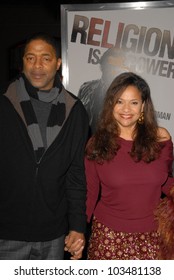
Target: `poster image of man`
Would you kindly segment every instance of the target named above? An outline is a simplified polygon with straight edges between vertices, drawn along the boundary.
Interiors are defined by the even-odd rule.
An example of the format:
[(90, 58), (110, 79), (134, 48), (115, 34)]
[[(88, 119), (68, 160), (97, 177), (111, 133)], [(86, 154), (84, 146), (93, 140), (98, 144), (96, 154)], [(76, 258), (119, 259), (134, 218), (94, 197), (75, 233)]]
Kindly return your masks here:
[(88, 113), (91, 131), (92, 135), (95, 131), (96, 126), (98, 118), (98, 117), (101, 111), (105, 94), (110, 84), (114, 78), (116, 76), (123, 72), (128, 71), (129, 71), (128, 67), (126, 65), (126, 53), (124, 52), (120, 49), (114, 47), (106, 50), (103, 54), (100, 59), (101, 78), (89, 81), (84, 82), (80, 87), (78, 94), (78, 96), (81, 100), (86, 109), (87, 113)]

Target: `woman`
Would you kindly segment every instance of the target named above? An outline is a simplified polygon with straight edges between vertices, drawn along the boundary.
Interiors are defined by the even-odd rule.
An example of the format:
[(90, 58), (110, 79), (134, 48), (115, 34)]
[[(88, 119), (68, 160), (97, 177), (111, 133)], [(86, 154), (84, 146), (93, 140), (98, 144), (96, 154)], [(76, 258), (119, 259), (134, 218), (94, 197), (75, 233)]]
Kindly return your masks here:
[(160, 200), (162, 191), (167, 194), (174, 180), (172, 176), (173, 146), (169, 132), (164, 128), (158, 127), (150, 94), (150, 88), (144, 79), (133, 73), (130, 72), (121, 74), (114, 79), (107, 91), (102, 112), (98, 124), (96, 132), (89, 141), (86, 148), (86, 154), (85, 163), (87, 183), (87, 214), (88, 222), (92, 221), (92, 233), (89, 241), (88, 254), (88, 259), (92, 260), (109, 259), (127, 260), (134, 259), (146, 259), (151, 260), (158, 259), (159, 247), (159, 234), (157, 230), (157, 223), (154, 218), (154, 211)]

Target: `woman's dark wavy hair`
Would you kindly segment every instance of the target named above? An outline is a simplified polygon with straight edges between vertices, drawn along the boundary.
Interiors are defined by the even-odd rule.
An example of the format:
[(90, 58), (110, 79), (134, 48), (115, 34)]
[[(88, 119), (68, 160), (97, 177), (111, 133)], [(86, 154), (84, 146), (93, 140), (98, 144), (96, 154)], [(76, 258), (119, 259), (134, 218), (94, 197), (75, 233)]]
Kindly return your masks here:
[(148, 163), (156, 159), (160, 153), (161, 147), (157, 134), (158, 126), (152, 101), (150, 93), (150, 88), (146, 81), (141, 77), (134, 73), (130, 72), (125, 72), (116, 77), (111, 84), (107, 91), (104, 102), (103, 109), (100, 116), (96, 130), (96, 132), (90, 139), (87, 144), (86, 149), (86, 155), (88, 159), (97, 161), (99, 163), (113, 159), (120, 147), (119, 142), (119, 133), (120, 135), (119, 127), (114, 117), (113, 113), (114, 107), (121, 95), (128, 86), (135, 86), (139, 90), (144, 106), (143, 113), (144, 111), (144, 123), (142, 124), (137, 123), (134, 131), (133, 138), (133, 142), (132, 149), (130, 152), (130, 156), (137, 162), (141, 160)]

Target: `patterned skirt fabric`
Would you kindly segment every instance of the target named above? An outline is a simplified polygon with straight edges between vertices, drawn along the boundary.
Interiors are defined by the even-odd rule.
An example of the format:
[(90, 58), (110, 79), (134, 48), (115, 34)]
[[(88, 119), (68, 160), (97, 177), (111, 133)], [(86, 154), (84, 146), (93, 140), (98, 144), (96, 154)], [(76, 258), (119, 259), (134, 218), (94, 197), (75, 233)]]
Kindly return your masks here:
[(133, 233), (117, 232), (107, 227), (98, 221), (95, 217), (93, 220), (91, 237), (90, 237), (88, 250), (87, 255), (87, 260), (157, 260), (159, 252), (159, 235), (156, 231), (140, 233)]

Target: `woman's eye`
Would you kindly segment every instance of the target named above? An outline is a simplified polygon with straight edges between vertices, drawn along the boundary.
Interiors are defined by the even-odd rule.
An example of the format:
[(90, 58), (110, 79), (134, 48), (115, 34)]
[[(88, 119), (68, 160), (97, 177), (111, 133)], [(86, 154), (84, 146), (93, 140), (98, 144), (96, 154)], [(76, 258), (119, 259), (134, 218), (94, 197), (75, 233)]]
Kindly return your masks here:
[(133, 101), (132, 104), (134, 105), (138, 105), (138, 101)]
[(121, 100), (117, 100), (117, 104), (122, 104), (122, 101)]

